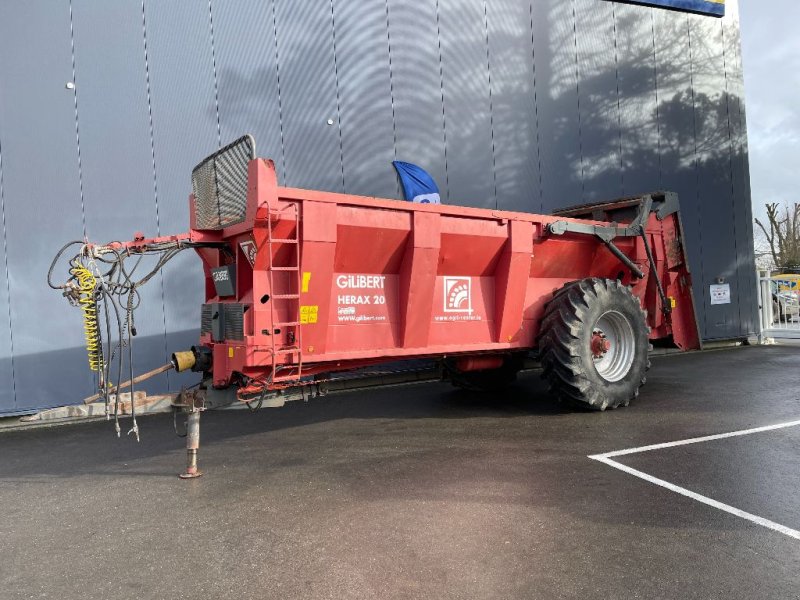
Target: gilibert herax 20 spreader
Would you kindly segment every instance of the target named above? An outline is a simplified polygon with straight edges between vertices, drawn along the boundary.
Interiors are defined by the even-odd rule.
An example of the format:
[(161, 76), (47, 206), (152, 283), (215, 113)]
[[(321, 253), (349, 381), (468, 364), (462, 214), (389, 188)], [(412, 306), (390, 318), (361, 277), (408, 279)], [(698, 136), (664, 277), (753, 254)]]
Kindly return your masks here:
[[(131, 337), (137, 289), (180, 250), (193, 247), (203, 262), (206, 298), (199, 311), (200, 341), (190, 350), (173, 354), (173, 368), (203, 373), (201, 389), (183, 396), (182, 406), (188, 413), (189, 476), (196, 476), (200, 410), (227, 401), (257, 402), (267, 391), (294, 386), (318, 385), (330, 373), (412, 358), (437, 358), (454, 385), (479, 390), (496, 389), (513, 381), (527, 356), (537, 357), (554, 394), (564, 401), (599, 410), (628, 405), (644, 382), (651, 341), (661, 340), (684, 350), (700, 348), (676, 194), (663, 192), (567, 209), (548, 216), (497, 210), (426, 204), (279, 187), (273, 162), (256, 157), (254, 140), (248, 135), (210, 155), (193, 170), (188, 234), (99, 245), (84, 243), (71, 262), (70, 279), (59, 289), (84, 310), (90, 359), (104, 394), (114, 378), (110, 357), (123, 354), (128, 343), (104, 344), (100, 334), (112, 330), (122, 339)], [(137, 281), (125, 263), (128, 256), (158, 254), (156, 266)], [(116, 369), (117, 389), (121, 378), (122, 364)]]

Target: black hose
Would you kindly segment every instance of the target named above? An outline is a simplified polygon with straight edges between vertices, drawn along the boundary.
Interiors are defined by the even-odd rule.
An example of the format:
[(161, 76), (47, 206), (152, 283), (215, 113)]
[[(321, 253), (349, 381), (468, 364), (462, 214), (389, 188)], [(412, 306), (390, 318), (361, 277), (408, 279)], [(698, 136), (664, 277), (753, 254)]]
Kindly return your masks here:
[(53, 285), (52, 280), (52, 273), (58, 260), (68, 248), (74, 245), (83, 245), (83, 242), (79, 241), (71, 241), (66, 244), (58, 251), (50, 265), (47, 276), (47, 282), (49, 286), (53, 289), (62, 289), (64, 286), (57, 286)]

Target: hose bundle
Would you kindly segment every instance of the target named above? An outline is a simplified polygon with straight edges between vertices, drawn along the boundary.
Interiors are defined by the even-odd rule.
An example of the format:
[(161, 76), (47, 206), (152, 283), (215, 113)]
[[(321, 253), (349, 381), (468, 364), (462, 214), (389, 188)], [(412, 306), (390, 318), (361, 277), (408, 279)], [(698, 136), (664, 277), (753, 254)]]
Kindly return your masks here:
[[(47, 278), (50, 287), (61, 291), (71, 304), (82, 311), (85, 342), (90, 369), (98, 374), (96, 381), (100, 395), (105, 400), (107, 417), (112, 415), (108, 390), (114, 380), (118, 391), (125, 371), (133, 378), (132, 337), (136, 336), (135, 313), (141, 302), (139, 288), (159, 273), (163, 266), (184, 249), (200, 244), (175, 241), (142, 245), (131, 251), (118, 243), (102, 246), (94, 246), (75, 240), (62, 247), (52, 261)], [(78, 251), (69, 261), (69, 277), (63, 285), (53, 284), (52, 275), (56, 264), (69, 248), (78, 246)], [(134, 278), (144, 256), (156, 256), (155, 265), (140, 278)], [(131, 384), (131, 405), (132, 427), (130, 431), (139, 439), (139, 432), (136, 417), (133, 388)], [(119, 395), (117, 390), (113, 410), (116, 432), (120, 435), (119, 418), (120, 414)]]

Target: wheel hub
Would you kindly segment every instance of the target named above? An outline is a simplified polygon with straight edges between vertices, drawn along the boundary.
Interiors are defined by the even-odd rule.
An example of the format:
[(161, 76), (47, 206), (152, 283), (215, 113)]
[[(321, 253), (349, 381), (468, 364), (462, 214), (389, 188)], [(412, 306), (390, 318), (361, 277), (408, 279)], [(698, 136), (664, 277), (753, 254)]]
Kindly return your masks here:
[(611, 349), (611, 342), (606, 338), (604, 333), (598, 330), (594, 332), (591, 342), (591, 350), (594, 358), (600, 358)]
[(595, 369), (602, 378), (611, 383), (621, 380), (627, 375), (633, 364), (636, 351), (635, 337), (631, 323), (620, 311), (610, 310), (600, 316), (592, 329), (592, 336), (589, 342), (590, 350)]

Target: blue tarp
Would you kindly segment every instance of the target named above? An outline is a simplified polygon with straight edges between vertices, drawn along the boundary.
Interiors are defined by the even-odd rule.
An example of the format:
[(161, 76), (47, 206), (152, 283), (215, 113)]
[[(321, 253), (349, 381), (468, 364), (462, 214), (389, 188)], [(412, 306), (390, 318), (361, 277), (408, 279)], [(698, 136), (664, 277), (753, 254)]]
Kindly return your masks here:
[(394, 161), (392, 163), (397, 171), (403, 190), (405, 199), (409, 201), (420, 203), (441, 204), (440, 198), (439, 188), (431, 176), (422, 168), (414, 164), (400, 161)]

